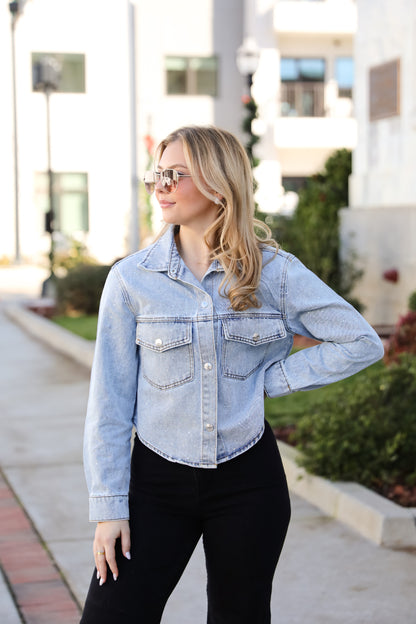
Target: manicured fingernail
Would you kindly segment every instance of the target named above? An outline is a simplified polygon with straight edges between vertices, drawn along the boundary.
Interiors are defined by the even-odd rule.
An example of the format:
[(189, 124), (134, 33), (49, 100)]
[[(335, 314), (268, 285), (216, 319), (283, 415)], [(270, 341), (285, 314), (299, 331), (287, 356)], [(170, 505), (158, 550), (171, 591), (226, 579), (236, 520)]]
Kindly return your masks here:
[(104, 583), (104, 581), (101, 577), (99, 584), (101, 587)]
[(118, 578), (116, 574), (113, 574), (113, 577), (114, 581), (117, 581), (117, 577)]
[(125, 557), (129, 560), (131, 560), (131, 555), (129, 551), (125, 553)]
[(100, 578), (100, 573), (97, 569), (97, 580), (101, 579)]

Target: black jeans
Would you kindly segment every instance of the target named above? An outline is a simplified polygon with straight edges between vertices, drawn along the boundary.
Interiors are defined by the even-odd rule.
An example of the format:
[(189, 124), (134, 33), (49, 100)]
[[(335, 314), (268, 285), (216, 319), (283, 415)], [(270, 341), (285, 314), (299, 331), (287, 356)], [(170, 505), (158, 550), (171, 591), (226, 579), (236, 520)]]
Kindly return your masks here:
[(212, 469), (194, 468), (168, 461), (148, 449), (136, 438), (132, 457), (130, 495), (131, 561), (124, 559), (118, 543), (117, 557), (120, 578), (114, 582), (110, 573), (106, 583), (100, 587), (94, 572), (80, 624), (159, 624), (167, 601), (183, 572), (201, 535), (203, 539), (207, 570), (208, 624), (270, 624), (270, 601), (273, 575), (282, 549), (290, 517), (290, 505), (286, 481), (275, 438), (268, 424), (265, 433), (256, 445), (243, 454)]

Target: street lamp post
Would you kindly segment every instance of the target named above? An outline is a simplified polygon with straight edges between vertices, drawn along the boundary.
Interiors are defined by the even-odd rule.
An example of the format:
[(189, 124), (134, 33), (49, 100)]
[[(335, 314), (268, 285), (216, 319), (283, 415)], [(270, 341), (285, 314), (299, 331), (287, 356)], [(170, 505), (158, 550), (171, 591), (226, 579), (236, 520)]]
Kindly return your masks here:
[(242, 45), (237, 49), (236, 63), (241, 75), (247, 79), (248, 94), (243, 97), (243, 103), (247, 113), (247, 117), (243, 120), (242, 127), (244, 131), (248, 136), (245, 147), (253, 168), (258, 165), (258, 161), (253, 154), (253, 147), (259, 140), (259, 136), (253, 132), (252, 124), (253, 120), (257, 118), (257, 106), (251, 93), (253, 81), (253, 76), (258, 68), (260, 57), (260, 51), (253, 37), (247, 36), (244, 40)]
[(260, 51), (254, 38), (250, 36), (246, 36), (242, 44), (238, 49), (236, 59), (237, 66), (241, 75), (246, 77), (250, 97), (251, 95), (251, 89), (253, 82), (253, 74), (258, 70), (260, 55)]
[(139, 248), (140, 240), (140, 207), (138, 197), (138, 178), (137, 173), (138, 169), (137, 134), (137, 87), (136, 64), (137, 53), (136, 50), (136, 7), (134, 3), (128, 0), (129, 41), (130, 99), (130, 142), (131, 184), (131, 205), (129, 235), (129, 252), (134, 253)]
[(18, 1), (8, 3), (11, 15), (11, 37), (12, 59), (12, 78), (13, 100), (13, 121), (14, 143), (14, 175), (15, 229), (15, 262), (19, 263), (21, 259), (20, 250), (20, 235), (19, 212), (19, 179), (18, 156), (17, 118), (17, 105), (16, 82), (16, 69), (15, 46), (15, 29), (17, 20), (21, 10)]
[(50, 275), (47, 280), (43, 283), (42, 290), (42, 296), (48, 295), (54, 295), (54, 260), (55, 252), (54, 229), (54, 217), (55, 219), (53, 188), (53, 175), (51, 163), (50, 115), (50, 99), (51, 93), (57, 90), (59, 84), (61, 69), (59, 62), (53, 56), (44, 56), (33, 66), (33, 86), (35, 91), (39, 91), (44, 92), (46, 99), (47, 151), (48, 194), (49, 196), (49, 209), (45, 216), (45, 229), (50, 235), (50, 251), (49, 255), (50, 265)]

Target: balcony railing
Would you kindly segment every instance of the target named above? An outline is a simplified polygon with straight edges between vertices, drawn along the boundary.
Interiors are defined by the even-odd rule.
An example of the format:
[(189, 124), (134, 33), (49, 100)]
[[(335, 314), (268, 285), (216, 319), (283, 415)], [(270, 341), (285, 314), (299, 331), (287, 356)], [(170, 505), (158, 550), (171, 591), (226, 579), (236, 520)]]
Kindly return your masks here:
[(293, 83), (281, 83), (281, 115), (285, 117), (325, 117), (325, 86), (323, 82), (295, 82)]

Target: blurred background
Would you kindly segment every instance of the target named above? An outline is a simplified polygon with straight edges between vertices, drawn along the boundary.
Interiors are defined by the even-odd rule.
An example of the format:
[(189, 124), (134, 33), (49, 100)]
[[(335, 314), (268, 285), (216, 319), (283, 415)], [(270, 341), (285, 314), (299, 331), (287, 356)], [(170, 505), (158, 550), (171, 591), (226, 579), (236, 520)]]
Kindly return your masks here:
[(0, 204), (0, 266), (50, 266), (53, 271), (68, 270), (68, 258), (87, 257), (105, 265), (147, 244), (161, 227), (159, 209), (145, 194), (141, 182), (145, 170), (152, 168), (153, 147), (168, 133), (183, 124), (215, 124), (236, 133), (246, 144), (255, 170), (258, 215), (267, 221), (283, 246), (294, 252), (341, 293), (359, 303), (369, 321), (381, 330), (392, 325), (407, 308), (408, 296), (416, 288), (416, 171), (416, 6), (413, 0), (186, 0), (150, 2), (146, 0), (3, 0), (0, 6), (0, 151), (1, 167)]
[[(87, 496), (82, 468), (81, 443), (100, 296), (112, 262), (149, 244), (161, 227), (161, 214), (154, 199), (146, 195), (142, 181), (145, 171), (153, 168), (154, 149), (162, 138), (182, 124), (214, 124), (234, 132), (244, 143), (254, 171), (257, 217), (265, 221), (282, 247), (294, 254), (362, 312), (385, 340), (385, 360), (339, 384), (265, 401), (265, 413), (277, 437), (298, 445), (311, 472), (332, 480), (352, 481), (374, 490), (356, 503), (334, 505), (361, 536), (327, 515), (327, 495), (313, 485), (300, 495), (324, 509), (324, 513), (294, 495), (295, 486), (306, 482), (293, 479), (294, 516), (273, 599), (274, 616), (290, 624), (334, 622), (414, 623), (416, 479), (414, 452), (416, 444), (416, 0), (76, 0), (0, 0), (0, 378), (3, 384), (0, 394), (0, 490), (8, 492), (0, 510), (0, 622), (35, 621), (77, 623), (90, 578), (92, 525), (87, 524)], [(165, 613), (166, 623), (194, 623), (205, 618), (205, 565), (199, 548)], [(386, 537), (369, 536), (383, 547), (367, 542), (367, 526), (379, 528), (381, 522), (394, 536), (395, 551)], [(66, 586), (66, 601), (55, 594), (57, 581)], [(50, 567), (38, 561), (45, 545)], [(27, 311), (26, 307), (52, 319), (53, 323)], [(23, 539), (24, 513), (30, 519)], [(375, 504), (376, 521), (367, 517)], [(374, 502), (375, 491), (387, 500)], [(393, 512), (385, 504), (396, 501)]]

